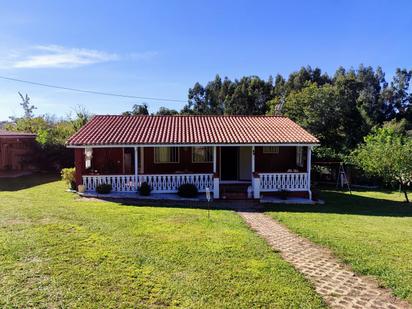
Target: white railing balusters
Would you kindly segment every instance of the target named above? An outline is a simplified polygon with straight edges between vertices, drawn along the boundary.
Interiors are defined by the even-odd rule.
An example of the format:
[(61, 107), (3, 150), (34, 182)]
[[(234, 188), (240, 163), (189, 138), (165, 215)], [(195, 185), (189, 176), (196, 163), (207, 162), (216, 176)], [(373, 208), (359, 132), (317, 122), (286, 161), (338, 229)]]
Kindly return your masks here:
[(86, 176), (83, 176), (83, 182), (86, 191), (95, 191), (98, 184), (108, 183), (112, 184), (113, 191), (118, 192), (131, 192), (136, 191), (137, 187), (134, 175), (103, 175), (95, 176), (90, 175)]
[(152, 188), (154, 193), (175, 193), (181, 184), (188, 183), (192, 183), (198, 188), (199, 192), (205, 192), (207, 187), (212, 191), (213, 189), (213, 174), (167, 174), (163, 175), (139, 175), (137, 182), (135, 175), (89, 175), (83, 176), (83, 182), (86, 191), (95, 191), (97, 186), (98, 185), (104, 183), (111, 183), (114, 192), (136, 192), (138, 183), (147, 182)]
[(272, 192), (284, 190), (291, 191), (304, 191), (308, 190), (308, 173), (259, 173), (260, 183), (260, 192)]
[(198, 188), (199, 192), (205, 192), (207, 187), (211, 190), (213, 190), (213, 174), (169, 174), (165, 175), (142, 175), (138, 176), (140, 182), (147, 182), (153, 189), (152, 193), (176, 193), (180, 185), (187, 183), (192, 183)]

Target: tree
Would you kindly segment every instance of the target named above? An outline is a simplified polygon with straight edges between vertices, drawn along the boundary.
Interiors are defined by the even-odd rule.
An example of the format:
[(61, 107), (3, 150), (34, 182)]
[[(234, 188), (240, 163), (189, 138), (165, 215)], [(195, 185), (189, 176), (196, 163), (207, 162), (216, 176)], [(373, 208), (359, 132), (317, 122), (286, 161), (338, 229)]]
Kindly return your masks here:
[(131, 111), (127, 111), (122, 113), (122, 115), (127, 116), (144, 115), (149, 115), (148, 107), (149, 106), (145, 103), (141, 104), (134, 104)]
[(267, 102), (268, 108), (268, 113), (274, 115), (282, 115), (284, 103), (285, 103), (285, 99), (287, 94), (286, 87), (286, 80), (279, 74), (278, 74), (275, 79), (274, 85), (272, 91), (272, 99)]
[(249, 77), (243, 77), (240, 81), (236, 80), (229, 88), (229, 92), (224, 103), (224, 113), (231, 115), (262, 115), (266, 114), (267, 108), (267, 102), (272, 99), (272, 90), (273, 86), (271, 81), (267, 82), (256, 76), (251, 76)]
[(180, 113), (177, 110), (171, 109), (164, 107), (160, 107), (156, 114), (157, 115), (177, 115)]
[(30, 98), (27, 93), (24, 97), (19, 91), (18, 93), (19, 95), (22, 100), (23, 101), (19, 104), (23, 107), (24, 113), (24, 117), (27, 118), (32, 118), (33, 116), (33, 111), (37, 108), (33, 105), (30, 105)]
[(292, 119), (318, 137), (321, 143), (322, 147), (332, 149), (336, 153), (342, 152), (344, 144), (345, 137), (342, 118), (342, 102), (339, 97), (336, 88), (329, 84), (326, 84), (320, 87), (315, 83), (311, 83), (299, 91), (293, 91), (285, 98), (284, 114)]
[(73, 129), (74, 132), (73, 133), (79, 130), (82, 126), (83, 126), (91, 119), (92, 115), (87, 111), (85, 107), (78, 105), (75, 109), (75, 118), (70, 121), (72, 125)]
[(365, 137), (365, 142), (358, 147), (351, 155), (351, 160), (368, 174), (382, 177), (388, 183), (392, 184), (397, 183), (404, 194), (406, 202), (409, 202), (407, 191), (407, 187), (412, 183), (412, 140), (404, 135), (397, 134), (394, 129), (390, 127), (376, 128), (369, 135)]
[(32, 157), (34, 163), (42, 169), (47, 169), (54, 168), (58, 169), (63, 166), (71, 166), (73, 163), (73, 152), (64, 146), (67, 140), (73, 134), (90, 119), (90, 114), (84, 108), (78, 107), (74, 118), (68, 117), (59, 119), (54, 116), (46, 115), (34, 115), (35, 106), (28, 103), (30, 99), (27, 95), (24, 97), (19, 93), (23, 100), (22, 107), (25, 114), (21, 117), (10, 117), (11, 121), (4, 126), (6, 130), (13, 131), (35, 133), (37, 142), (36, 146), (39, 148)]
[(410, 87), (410, 83), (412, 76), (412, 70), (400, 69), (398, 67), (392, 81), (389, 86), (384, 89), (382, 96), (384, 101), (384, 105), (385, 119), (390, 120), (395, 118), (400, 119), (406, 116), (410, 117), (412, 101), (412, 93)]
[(182, 112), (184, 114), (202, 114), (206, 115), (211, 114), (223, 114), (224, 106), (225, 95), (225, 90), (227, 90), (227, 77), (223, 83), (219, 75), (216, 75), (215, 79), (211, 81), (204, 88), (198, 81), (188, 92), (188, 104), (183, 107)]

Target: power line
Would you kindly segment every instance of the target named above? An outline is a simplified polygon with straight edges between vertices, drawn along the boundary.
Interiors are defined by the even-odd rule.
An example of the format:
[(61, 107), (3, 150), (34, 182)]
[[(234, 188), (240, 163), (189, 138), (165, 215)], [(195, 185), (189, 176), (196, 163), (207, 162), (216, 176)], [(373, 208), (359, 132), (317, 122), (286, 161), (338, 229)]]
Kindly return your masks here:
[(67, 87), (53, 85), (42, 83), (12, 78), (4, 76), (0, 76), (0, 79), (8, 80), (13, 81), (30, 84), (40, 86), (65, 90), (83, 93), (94, 94), (98, 95), (111, 96), (127, 98), (139, 99), (148, 100), (162, 101), (171, 102), (181, 102), (186, 103), (187, 101), (175, 99), (159, 98), (150, 97), (146, 97), (130, 95), (119, 94), (107, 92), (101, 92), (97, 91), (80, 89)]

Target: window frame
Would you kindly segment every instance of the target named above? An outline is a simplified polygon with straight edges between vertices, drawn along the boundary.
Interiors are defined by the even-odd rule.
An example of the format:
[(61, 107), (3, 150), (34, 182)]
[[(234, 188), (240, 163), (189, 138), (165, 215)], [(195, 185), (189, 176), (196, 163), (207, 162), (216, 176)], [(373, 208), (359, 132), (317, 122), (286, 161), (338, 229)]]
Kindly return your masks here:
[[(265, 154), (279, 154), (280, 151), (279, 146), (262, 146), (262, 153)], [(268, 148), (274, 148), (275, 150), (276, 151), (270, 150), (268, 150)]]
[[(191, 162), (195, 164), (204, 164), (213, 163), (213, 147), (209, 146), (192, 146), (191, 149), (191, 155), (192, 159)], [(210, 161), (196, 161), (194, 160), (195, 154), (194, 149), (197, 148), (210, 149), (210, 153), (211, 155), (210, 157)]]
[[(154, 164), (176, 164), (180, 163), (180, 147), (168, 146), (164, 147), (154, 147), (153, 156), (154, 156), (153, 160)], [(177, 161), (170, 161), (159, 162), (156, 157), (157, 157), (156, 155), (157, 149), (161, 149), (162, 148), (173, 149), (177, 152), (176, 157)], [(169, 155), (169, 161), (170, 159), (171, 155)]]

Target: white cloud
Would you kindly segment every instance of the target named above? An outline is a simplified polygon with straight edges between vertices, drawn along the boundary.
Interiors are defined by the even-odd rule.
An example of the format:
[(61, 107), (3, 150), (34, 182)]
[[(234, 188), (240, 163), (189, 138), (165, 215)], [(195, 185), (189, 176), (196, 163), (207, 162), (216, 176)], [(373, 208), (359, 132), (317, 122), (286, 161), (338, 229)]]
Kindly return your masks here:
[(147, 61), (158, 55), (158, 52), (148, 51), (138, 53), (120, 54), (90, 49), (80, 48), (70, 48), (58, 45), (38, 45), (22, 49), (3, 49), (0, 53), (0, 69), (25, 69), (48, 68), (73, 68), (88, 65), (113, 61), (125, 60), (126, 61)]
[(30, 48), (31, 55), (24, 54), (19, 56), (13, 55), (15, 59), (10, 65), (14, 68), (72, 68), (92, 64), (117, 60), (120, 58), (117, 54), (100, 51), (96, 50), (75, 48), (68, 48), (56, 45), (43, 45)]

